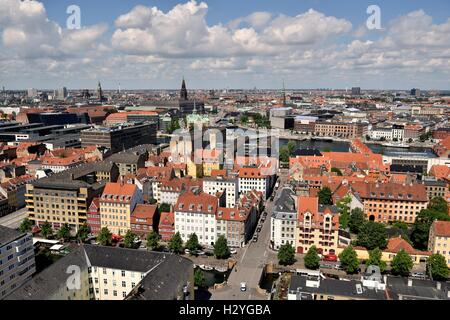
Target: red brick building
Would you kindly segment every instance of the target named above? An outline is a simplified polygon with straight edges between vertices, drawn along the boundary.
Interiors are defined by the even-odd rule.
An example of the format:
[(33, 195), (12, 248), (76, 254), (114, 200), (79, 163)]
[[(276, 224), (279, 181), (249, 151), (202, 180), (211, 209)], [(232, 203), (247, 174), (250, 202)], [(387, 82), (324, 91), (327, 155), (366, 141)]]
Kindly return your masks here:
[(172, 212), (161, 212), (158, 230), (159, 233), (162, 241), (169, 241), (172, 236), (173, 236), (175, 232), (174, 217), (174, 213)]
[(88, 210), (87, 219), (87, 225), (88, 225), (90, 229), (92, 234), (96, 235), (100, 232), (101, 228), (101, 222), (100, 211), (99, 198), (94, 198), (92, 201), (90, 206)]
[(155, 230), (154, 226), (156, 218), (157, 212), (157, 206), (148, 204), (137, 204), (135, 208), (131, 214), (131, 218), (130, 223), (132, 232), (139, 236), (145, 236), (152, 231)]

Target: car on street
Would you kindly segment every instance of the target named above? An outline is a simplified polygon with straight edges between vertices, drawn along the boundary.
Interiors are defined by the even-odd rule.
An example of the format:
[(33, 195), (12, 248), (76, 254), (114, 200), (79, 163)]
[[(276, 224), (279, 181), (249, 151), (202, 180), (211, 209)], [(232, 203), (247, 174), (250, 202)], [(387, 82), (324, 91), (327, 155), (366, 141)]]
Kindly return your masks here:
[(253, 237), (253, 242), (257, 242), (258, 238), (257, 236), (255, 237)]
[(337, 262), (338, 258), (336, 255), (332, 254), (328, 254), (324, 256), (323, 259), (325, 261), (333, 262)]
[(334, 269), (337, 270), (344, 270), (342, 266), (340, 264), (336, 264), (335, 266), (334, 264)]
[(261, 227), (258, 227), (257, 230), (258, 233), (261, 232)]
[(242, 282), (240, 285), (240, 291), (245, 292), (247, 290), (247, 286), (245, 282)]
[(230, 249), (230, 253), (232, 254), (236, 254), (237, 252), (237, 250), (235, 249)]
[(410, 275), (414, 278), (422, 279), (426, 279), (427, 277), (425, 273), (421, 272), (415, 272)]

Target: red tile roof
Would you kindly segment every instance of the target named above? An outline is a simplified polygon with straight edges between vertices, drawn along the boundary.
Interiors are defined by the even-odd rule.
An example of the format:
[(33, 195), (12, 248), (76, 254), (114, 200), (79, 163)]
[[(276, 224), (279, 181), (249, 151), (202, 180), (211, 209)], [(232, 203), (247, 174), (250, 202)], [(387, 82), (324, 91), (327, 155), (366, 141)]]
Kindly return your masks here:
[(450, 237), (450, 221), (434, 221), (433, 224), (432, 228), (434, 229), (434, 233), (436, 236), (449, 237)]
[(400, 236), (398, 237), (392, 238), (388, 240), (388, 243), (386, 248), (384, 251), (386, 252), (397, 253), (402, 249), (408, 253), (408, 254), (413, 255), (419, 254), (420, 255), (431, 255), (431, 253), (414, 249), (411, 244), (410, 244)]
[(176, 204), (173, 211), (184, 212), (193, 212), (209, 214), (216, 214), (218, 206), (218, 198), (214, 196), (201, 192), (197, 194), (190, 191), (186, 191), (188, 192), (183, 193), (179, 196)]

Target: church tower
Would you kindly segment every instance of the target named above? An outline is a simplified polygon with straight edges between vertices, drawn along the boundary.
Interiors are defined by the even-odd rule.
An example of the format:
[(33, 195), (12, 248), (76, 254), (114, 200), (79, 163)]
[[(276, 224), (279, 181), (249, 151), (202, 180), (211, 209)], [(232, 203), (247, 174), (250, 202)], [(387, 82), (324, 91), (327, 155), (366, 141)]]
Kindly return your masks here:
[(100, 81), (98, 83), (97, 91), (97, 95), (100, 102), (101, 104), (103, 101), (103, 94)]
[(188, 100), (188, 98), (186, 86), (184, 77), (183, 77), (181, 90), (180, 91), (180, 99), (183, 100)]

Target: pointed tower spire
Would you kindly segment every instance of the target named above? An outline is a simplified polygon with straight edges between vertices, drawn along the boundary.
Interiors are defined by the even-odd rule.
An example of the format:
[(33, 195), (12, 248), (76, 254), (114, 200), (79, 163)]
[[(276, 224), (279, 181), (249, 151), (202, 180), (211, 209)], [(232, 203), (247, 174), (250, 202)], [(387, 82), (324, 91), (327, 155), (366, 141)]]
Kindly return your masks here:
[(181, 90), (180, 91), (180, 99), (183, 100), (188, 100), (187, 93), (186, 85), (185, 80), (183, 75)]

